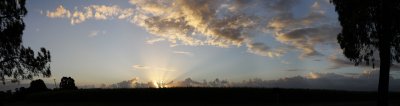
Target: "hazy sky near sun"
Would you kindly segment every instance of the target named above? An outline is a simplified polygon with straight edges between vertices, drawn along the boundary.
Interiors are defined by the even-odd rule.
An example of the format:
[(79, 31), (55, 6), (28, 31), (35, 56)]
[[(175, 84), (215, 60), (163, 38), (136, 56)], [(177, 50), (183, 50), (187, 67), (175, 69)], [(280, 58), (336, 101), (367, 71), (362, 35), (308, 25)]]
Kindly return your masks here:
[[(333, 73), (345, 75), (352, 75), (362, 73), (372, 68), (364, 66), (354, 67), (342, 54), (335, 37), (341, 30), (333, 5), (327, 0), (197, 0), (91, 0), (28, 0), (26, 6), (28, 10), (28, 14), (24, 19), (26, 26), (23, 37), (24, 45), (37, 49), (44, 47), (50, 50), (52, 58), (51, 67), (53, 76), (45, 81), (59, 80), (63, 76), (71, 76), (80, 84), (109, 84), (138, 77), (143, 82), (155, 80), (180, 80), (190, 77), (197, 80), (218, 78), (239, 81), (251, 78), (260, 78), (268, 80), (297, 76), (302, 76), (314, 73)], [(392, 76), (397, 77), (398, 71), (392, 72)], [(399, 70), (395, 66), (392, 70)]]

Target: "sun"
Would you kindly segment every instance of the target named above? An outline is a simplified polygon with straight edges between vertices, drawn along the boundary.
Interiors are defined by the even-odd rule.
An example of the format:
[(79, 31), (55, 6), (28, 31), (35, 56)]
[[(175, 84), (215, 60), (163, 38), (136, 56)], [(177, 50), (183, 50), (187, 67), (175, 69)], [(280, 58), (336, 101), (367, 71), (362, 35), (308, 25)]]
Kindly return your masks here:
[(153, 86), (154, 84), (155, 88), (160, 88), (157, 82), (158, 81), (153, 81)]
[(185, 74), (187, 74), (188, 67), (191, 65), (187, 65), (188, 62), (180, 60), (175, 60), (176, 54), (172, 53), (172, 48), (166, 48), (160, 47), (156, 45), (152, 45), (154, 46), (147, 47), (141, 50), (139, 56), (140, 54), (140, 59), (139, 57), (140, 62), (132, 64), (131, 69), (136, 72), (135, 73), (139, 74), (138, 76), (144, 79), (143, 80), (143, 81), (147, 81), (152, 87), (159, 88), (164, 88), (171, 87), (172, 83), (171, 82), (175, 80), (177, 80)]
[(169, 87), (167, 83), (166, 83), (162, 80), (158, 80), (160, 81), (153, 81), (153, 86), (154, 84), (155, 88), (168, 88)]

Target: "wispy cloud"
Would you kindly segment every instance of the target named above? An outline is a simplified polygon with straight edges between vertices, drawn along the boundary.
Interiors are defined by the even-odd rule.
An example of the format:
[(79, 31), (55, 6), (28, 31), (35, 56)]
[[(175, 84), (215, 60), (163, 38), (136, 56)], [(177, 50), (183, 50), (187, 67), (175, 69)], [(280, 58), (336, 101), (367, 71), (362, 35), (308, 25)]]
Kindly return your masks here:
[(95, 37), (101, 34), (104, 34), (102, 35), (106, 34), (106, 31), (93, 30), (95, 31), (91, 31), (88, 35), (88, 37)]
[(277, 48), (273, 49), (266, 45), (267, 44), (261, 43), (249, 43), (248, 45), (247, 43), (248, 50), (247, 50), (248, 52), (262, 56), (275, 57), (279, 57), (286, 53), (287, 52), (286, 48)]
[(302, 71), (299, 69), (288, 69), (284, 71), (294, 72), (297, 71)]
[(150, 39), (145, 42), (148, 44), (153, 44), (157, 42), (164, 41), (166, 39), (162, 38), (152, 38), (154, 39)]
[(89, 33), (91, 34), (87, 35), (90, 37), (94, 37), (98, 35), (99, 33), (99, 31), (93, 31)]
[(176, 70), (163, 67), (152, 66), (138, 65), (134, 65), (131, 67), (135, 70), (148, 71), (167, 71), (171, 72), (176, 71)]
[(279, 61), (283, 64), (287, 64), (285, 65), (291, 64), (291, 63), (285, 60), (284, 60)]
[(174, 54), (178, 54), (190, 56), (194, 56), (195, 55), (191, 52), (181, 51), (173, 51)]

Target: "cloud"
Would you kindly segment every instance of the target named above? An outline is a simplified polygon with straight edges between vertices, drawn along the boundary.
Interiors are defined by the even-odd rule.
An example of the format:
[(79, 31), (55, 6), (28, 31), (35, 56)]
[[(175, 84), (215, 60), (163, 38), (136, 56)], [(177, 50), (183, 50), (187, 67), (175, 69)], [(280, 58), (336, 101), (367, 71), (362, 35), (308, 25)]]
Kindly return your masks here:
[(89, 31), (88, 37), (96, 37), (97, 36), (106, 34), (107, 31), (103, 30), (104, 31), (94, 30), (90, 32)]
[[(264, 32), (273, 34), (275, 39), (284, 45), (288, 45), (296, 48), (302, 51), (301, 57), (321, 55), (316, 49), (316, 44), (322, 44), (333, 41), (340, 29), (338, 22), (326, 15), (326, 9), (320, 8), (331, 4), (323, 2), (316, 2), (311, 5), (308, 13), (302, 17), (295, 17), (292, 10), (300, 1), (296, 0), (274, 1), (224, 1), (202, 0), (191, 2), (183, 0), (165, 1), (158, 1), (154, 0), (146, 1), (142, 1), (132, 0), (131, 3), (137, 7), (136, 11), (142, 19), (134, 21), (156, 36), (163, 38), (174, 44), (179, 44), (196, 46), (201, 45), (208, 45), (220, 47), (241, 46), (245, 44), (249, 53), (270, 57), (280, 57), (290, 50), (287, 46), (273, 47), (269, 47), (266, 43), (254, 41), (255, 37), (251, 32)], [(259, 12), (268, 12), (268, 15), (248, 14), (248, 10)], [(265, 22), (266, 28), (262, 28)]]
[(190, 52), (182, 51), (173, 51), (174, 54), (180, 54), (190, 56), (194, 56), (194, 54)]
[(299, 69), (286, 69), (288, 70), (284, 70), (287, 71), (291, 72), (298, 71), (302, 71)]
[(354, 66), (354, 63), (350, 62), (352, 61), (347, 60), (342, 57), (343, 58), (337, 57), (336, 55), (332, 55), (328, 57), (328, 61), (333, 64), (332, 65), (330, 68), (331, 69), (337, 69), (341, 68), (346, 67)]
[(281, 60), (280, 63), (288, 65), (288, 64), (292, 64), (291, 63), (285, 60)]
[(139, 78), (136, 77), (130, 80), (123, 81), (113, 84), (106, 86), (108, 85), (103, 84), (99, 87), (101, 88), (132, 88), (136, 87), (136, 84), (140, 82), (138, 82)]
[(115, 19), (113, 18), (121, 19), (125, 19), (132, 18), (134, 13), (133, 9), (129, 8), (124, 9), (119, 7), (120, 6), (112, 5), (114, 6), (100, 5), (92, 5), (85, 7), (84, 7), (80, 10), (81, 9), (69, 10), (63, 7), (65, 6), (60, 5), (56, 10), (52, 11), (47, 11), (47, 16), (50, 18), (64, 18), (69, 19), (71, 24), (78, 24), (83, 22), (89, 19), (102, 20)]
[(87, 35), (90, 37), (94, 37), (98, 35), (99, 33), (99, 31), (93, 31), (89, 33), (91, 34)]
[[(327, 59), (331, 64), (331, 66), (327, 69), (338, 69), (346, 67), (354, 67), (355, 65), (356, 64), (352, 62), (344, 57), (340, 56), (340, 57), (335, 54), (333, 54), (329, 56), (328, 55)], [(391, 71), (400, 71), (400, 64), (398, 63), (393, 63), (391, 67)], [(373, 67), (372, 63), (368, 65), (364, 63), (361, 63), (357, 66), (367, 68), (373, 68)], [(379, 69), (380, 64), (380, 60), (376, 60), (374, 66), (374, 68)]]
[(323, 55), (316, 50), (315, 49), (315, 45), (317, 44), (330, 43), (335, 43), (335, 39), (337, 34), (340, 30), (340, 28), (335, 26), (327, 25), (321, 25), (323, 26), (310, 27), (295, 29), (285, 33), (278, 33), (276, 37), (276, 40), (289, 45), (293, 46), (298, 49), (302, 50), (302, 52), (301, 57), (314, 56), (319, 55)]
[(137, 12), (138, 16), (143, 16), (145, 19), (138, 19), (133, 22), (143, 27), (151, 33), (156, 36), (163, 38), (172, 43), (177, 43), (185, 45), (190, 45), (194, 46), (201, 45), (211, 45), (221, 47), (230, 47), (228, 46), (233, 45), (240, 46), (244, 39), (246, 35), (244, 35), (245, 29), (249, 28), (255, 25), (255, 23), (252, 18), (244, 15), (237, 15), (230, 17), (225, 17), (221, 19), (217, 18), (217, 14), (216, 10), (219, 8), (220, 4), (219, 2), (205, 0), (193, 2), (192, 1), (178, 0), (171, 2), (149, 0), (151, 1), (139, 1), (133, 0), (130, 2), (137, 7)]
[(152, 66), (137, 65), (134, 65), (131, 67), (135, 70), (151, 71), (163, 71), (172, 72), (177, 70), (162, 67)]
[[(217, 78), (215, 80), (209, 81), (204, 80), (202, 81), (197, 81), (190, 78), (187, 78), (181, 81), (173, 81), (160, 83), (156, 86), (154, 82), (143, 83), (135, 81), (124, 81), (114, 84), (113, 83), (111, 88), (148, 88), (160, 86), (171, 87), (251, 87), (274, 88), (278, 87), (281, 88), (291, 88), (314, 89), (325, 89), (338, 90), (361, 91), (377, 91), (379, 75), (379, 70), (365, 70), (360, 73), (346, 73), (342, 74), (334, 73), (327, 73), (311, 72), (301, 76), (297, 76), (280, 78), (275, 80), (265, 80), (258, 78), (253, 78), (248, 80), (244, 80), (240, 82), (233, 82), (226, 80), (221, 80)], [(396, 79), (390, 75), (390, 85), (389, 89), (392, 91), (399, 91), (400, 87), (400, 79)]]
[(43, 10), (39, 10), (39, 12), (42, 16), (44, 14)]
[(247, 44), (248, 50), (248, 52), (262, 56), (275, 57), (279, 57), (286, 53), (287, 50), (284, 48), (277, 48), (272, 50), (272, 49), (263, 43), (249, 43), (251, 44)]
[(153, 44), (157, 42), (164, 41), (166, 39), (162, 38), (152, 38), (154, 39), (150, 39), (145, 42), (148, 44)]
[(62, 18), (66, 17), (67, 18), (71, 17), (71, 12), (65, 8), (61, 5), (60, 6), (56, 8), (56, 10), (52, 12), (48, 11), (47, 12), (47, 16), (51, 18)]
[[(362, 91), (377, 91), (379, 74), (379, 70), (365, 70), (361, 73), (355, 73), (351, 75), (346, 75), (334, 73), (325, 73), (311, 72), (303, 76), (298, 76), (281, 78), (276, 80), (272, 80), (252, 79), (238, 83), (231, 84), (231, 86), (249, 87), (266, 87), (273, 88), (271, 87), (290, 88), (294, 88), (317, 89), (328, 89), (339, 90)], [(389, 87), (391, 91), (398, 91), (400, 87), (400, 79), (394, 79), (392, 76), (390, 79), (390, 87)]]
[(301, 58), (311, 56), (317, 56), (323, 54), (316, 50), (316, 45), (330, 43), (334, 43), (335, 39), (341, 28), (338, 23), (336, 18), (326, 15), (327, 9), (320, 7), (332, 7), (332, 5), (328, 3), (324, 2), (316, 1), (310, 7), (310, 11), (303, 17), (295, 17), (294, 13), (290, 10), (295, 6), (287, 5), (282, 9), (278, 9), (279, 12), (268, 21), (266, 26), (263, 31), (266, 32), (273, 33), (276, 40), (280, 42), (289, 46), (292, 46), (300, 50), (302, 54), (300, 56)]
[[(70, 19), (71, 24), (76, 24), (81, 23), (89, 19), (101, 20), (116, 19), (126, 20), (143, 28), (153, 35), (154, 39), (147, 40), (146, 43), (151, 44), (161, 41), (166, 41), (170, 43), (171, 47), (178, 45), (199, 46), (214, 46), (223, 48), (244, 46), (247, 47), (247, 52), (262, 56), (271, 57), (279, 57), (284, 55), (288, 52), (298, 49), (301, 53), (300, 57), (323, 55), (317, 50), (316, 45), (329, 43), (333, 42), (336, 35), (340, 30), (340, 28), (336, 18), (328, 15), (329, 12), (334, 13), (332, 8), (331, 10), (324, 7), (334, 7), (327, 2), (321, 1), (317, 1), (309, 5), (302, 14), (298, 16), (294, 14), (294, 8), (305, 1), (293, 0), (268, 0), (262, 1), (250, 0), (246, 1), (234, 0), (219, 1), (211, 0), (198, 0), (194, 1), (180, 0), (130, 0), (129, 3), (133, 4), (133, 8), (121, 8), (117, 6), (96, 5), (92, 5), (79, 9), (69, 10), (60, 5), (54, 12), (48, 12), (49, 18), (65, 18)], [(264, 37), (259, 35), (270, 35), (280, 44), (272, 46), (267, 42), (262, 42), (257, 39)]]

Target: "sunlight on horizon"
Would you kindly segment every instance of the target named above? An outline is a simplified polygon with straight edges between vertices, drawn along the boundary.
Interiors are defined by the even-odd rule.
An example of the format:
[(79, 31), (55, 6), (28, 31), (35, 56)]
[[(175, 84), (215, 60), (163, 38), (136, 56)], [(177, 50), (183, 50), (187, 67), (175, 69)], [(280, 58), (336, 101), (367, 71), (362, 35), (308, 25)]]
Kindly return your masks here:
[[(152, 81), (153, 83), (157, 83), (161, 81), (172, 80), (177, 77), (177, 74), (182, 71), (177, 67), (182, 67), (178, 65), (180, 64), (171, 64), (171, 54), (166, 53), (162, 53), (165, 52), (164, 50), (147, 48), (142, 51), (141, 52), (141, 57), (139, 61), (144, 64), (136, 64), (132, 65), (132, 70), (136, 73), (144, 74), (144, 78), (140, 78), (146, 81)], [(158, 86), (158, 83), (153, 85)]]

